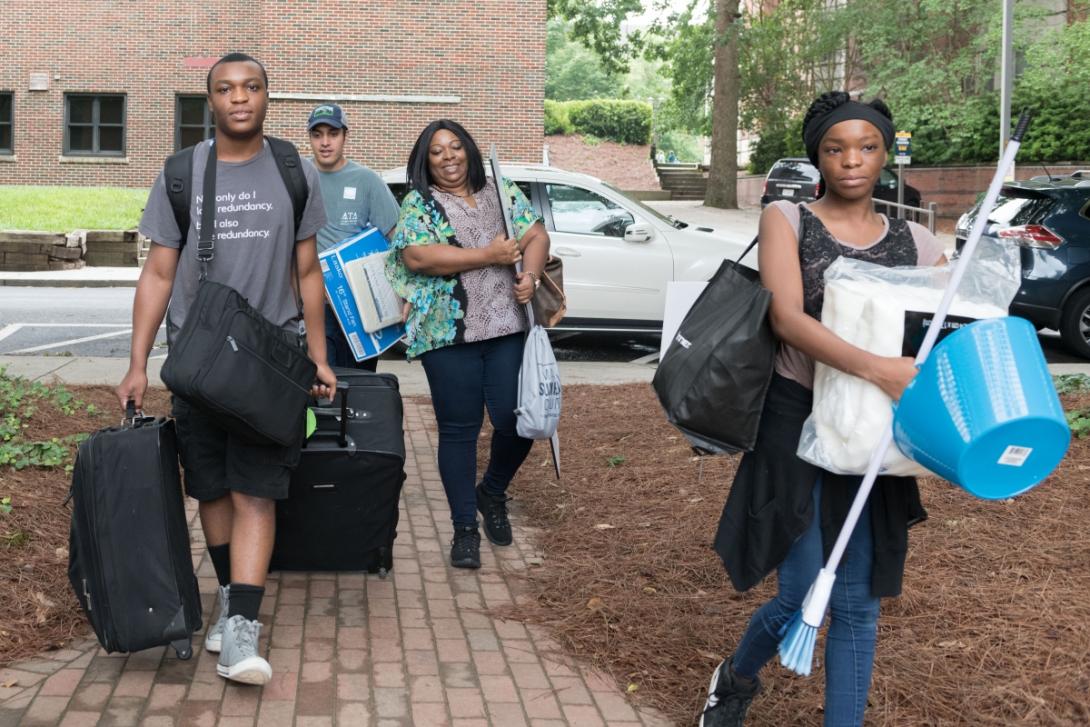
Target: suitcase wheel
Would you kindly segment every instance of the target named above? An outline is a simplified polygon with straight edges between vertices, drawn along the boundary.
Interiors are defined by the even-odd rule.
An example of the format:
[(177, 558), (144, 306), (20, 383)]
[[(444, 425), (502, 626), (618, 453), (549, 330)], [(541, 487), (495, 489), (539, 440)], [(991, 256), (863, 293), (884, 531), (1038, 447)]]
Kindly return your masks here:
[(380, 567), (378, 570), (378, 574), (381, 579), (386, 579), (388, 575), (388, 569), (384, 567)]
[(179, 660), (187, 660), (191, 658), (193, 653), (192, 644), (190, 639), (185, 639), (183, 640), (175, 641), (170, 644), (175, 651)]

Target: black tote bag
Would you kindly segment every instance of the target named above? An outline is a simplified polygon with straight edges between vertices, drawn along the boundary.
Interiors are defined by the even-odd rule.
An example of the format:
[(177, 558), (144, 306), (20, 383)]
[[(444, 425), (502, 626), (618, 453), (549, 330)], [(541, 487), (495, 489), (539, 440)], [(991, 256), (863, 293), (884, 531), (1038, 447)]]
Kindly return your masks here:
[(251, 442), (262, 445), (291, 446), (302, 442), (305, 428), (305, 410), (317, 369), (299, 343), (298, 337), (265, 318), (235, 289), (206, 279), (207, 268), (214, 256), (214, 211), (216, 152), (214, 144), (210, 150), (205, 174), (201, 223), (197, 254), (202, 270), (196, 297), (170, 350), (160, 375), (171, 392), (212, 415), (223, 428)]
[(657, 368), (652, 384), (669, 421), (681, 431), (695, 448), (711, 453), (732, 453), (752, 450), (755, 444), (763, 403), (771, 377), (777, 343), (767, 318), (772, 293), (761, 285), (756, 271), (742, 265), (741, 261), (757, 242), (756, 237), (736, 261), (725, 260), (686, 315)]

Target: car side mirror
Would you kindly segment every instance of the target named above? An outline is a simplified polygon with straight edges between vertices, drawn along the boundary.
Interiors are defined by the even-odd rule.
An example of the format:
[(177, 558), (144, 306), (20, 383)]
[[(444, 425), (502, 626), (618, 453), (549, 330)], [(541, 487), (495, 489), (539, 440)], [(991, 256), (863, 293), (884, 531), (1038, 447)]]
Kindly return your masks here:
[(650, 241), (654, 236), (654, 231), (652, 227), (649, 223), (634, 223), (627, 226), (624, 231), (624, 238), (626, 242), (636, 242), (640, 243)]

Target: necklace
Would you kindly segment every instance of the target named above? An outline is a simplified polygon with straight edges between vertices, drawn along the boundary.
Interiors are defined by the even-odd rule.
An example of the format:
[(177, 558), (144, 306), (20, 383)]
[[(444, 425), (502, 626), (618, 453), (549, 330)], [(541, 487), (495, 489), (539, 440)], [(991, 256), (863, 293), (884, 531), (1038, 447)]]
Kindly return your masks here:
[(437, 187), (438, 191), (458, 197), (464, 199), (471, 197), (475, 194), (471, 192), (463, 194), (453, 191)]

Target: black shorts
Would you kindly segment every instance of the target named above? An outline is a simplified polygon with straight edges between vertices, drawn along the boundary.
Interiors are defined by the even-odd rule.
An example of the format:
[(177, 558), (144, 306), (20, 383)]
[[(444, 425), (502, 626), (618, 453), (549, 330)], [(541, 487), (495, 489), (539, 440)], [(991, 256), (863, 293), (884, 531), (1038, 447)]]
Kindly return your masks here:
[(299, 462), (301, 443), (291, 447), (272, 445), (257, 445), (241, 439), (220, 427), (212, 416), (174, 395), (172, 399), (172, 411), (176, 424), (179, 453), (184, 473), (185, 492), (197, 501), (212, 501), (228, 495), (231, 491), (262, 498), (277, 500), (287, 498), (292, 471)]

